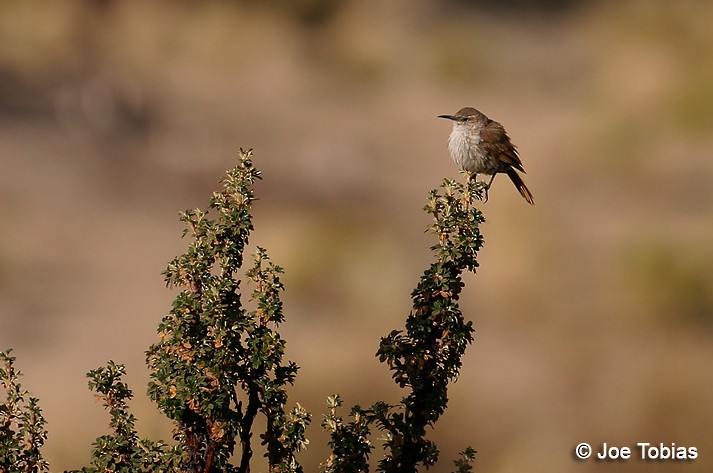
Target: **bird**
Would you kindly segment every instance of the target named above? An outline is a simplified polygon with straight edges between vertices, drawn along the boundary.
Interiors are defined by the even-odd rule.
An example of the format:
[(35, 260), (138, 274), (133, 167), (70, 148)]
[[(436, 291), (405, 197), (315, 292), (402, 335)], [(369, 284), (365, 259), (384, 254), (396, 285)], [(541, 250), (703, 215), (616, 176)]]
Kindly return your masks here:
[(457, 165), (473, 179), (479, 174), (490, 175), (490, 179), (485, 188), (485, 203), (488, 199), (488, 191), (497, 173), (506, 173), (521, 195), (529, 204), (534, 205), (534, 198), (517, 171), (525, 173), (522, 163), (515, 146), (511, 141), (503, 126), (472, 107), (464, 107), (453, 115), (439, 115), (437, 117), (453, 121), (453, 128), (448, 140), (448, 148), (450, 156)]

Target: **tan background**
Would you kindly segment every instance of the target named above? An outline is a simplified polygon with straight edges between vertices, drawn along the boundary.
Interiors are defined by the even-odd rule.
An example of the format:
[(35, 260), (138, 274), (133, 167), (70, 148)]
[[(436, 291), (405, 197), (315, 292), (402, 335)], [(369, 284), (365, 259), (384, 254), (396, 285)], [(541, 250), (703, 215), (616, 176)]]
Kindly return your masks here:
[[(185, 246), (176, 212), (204, 204), (239, 147), (254, 148), (265, 179), (258, 186), (253, 242), (267, 247), (273, 260), (285, 268), (288, 356), (303, 367), (290, 397), (314, 413), (310, 448), (301, 459), (310, 472), (328, 455), (319, 423), (326, 395), (340, 391), (348, 405), (400, 399), (387, 371), (373, 356), (381, 336), (401, 326), (410, 306), (409, 294), (430, 259), (423, 211), (427, 192), (445, 177), (459, 177), (445, 150), (450, 124), (435, 117), (471, 105), (504, 124), (520, 150), (536, 205), (530, 208), (505, 178), (498, 178), (483, 209), (488, 219), (478, 275), (468, 277), (461, 305), (477, 330), (447, 412), (432, 435), (443, 451), (438, 471), (448, 471), (458, 451), (469, 444), (478, 449), (477, 472), (620, 471), (709, 472), (713, 466), (713, 244), (713, 3), (689, 1), (555, 2), (553, 7), (518, 1), (495, 9), (484, 2), (405, 0), (263, 2), (3, 1), (0, 11), (0, 348), (14, 347), (25, 387), (40, 398), (51, 432), (44, 452), (54, 471), (86, 465), (92, 439), (106, 432), (107, 417), (86, 387), (85, 373), (110, 359), (127, 364), (141, 435), (169, 439), (171, 426), (146, 399), (144, 354), (175, 293), (165, 289), (160, 272)], [(571, 451), (581, 441), (632, 446), (641, 441), (699, 447), (699, 460), (675, 464), (574, 462)]]

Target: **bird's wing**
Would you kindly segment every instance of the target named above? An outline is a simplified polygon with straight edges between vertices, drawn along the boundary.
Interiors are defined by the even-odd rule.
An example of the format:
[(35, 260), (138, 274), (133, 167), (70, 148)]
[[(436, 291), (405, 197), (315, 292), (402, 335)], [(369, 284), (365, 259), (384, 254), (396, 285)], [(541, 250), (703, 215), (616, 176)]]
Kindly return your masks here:
[(520, 171), (525, 172), (515, 146), (511, 142), (502, 125), (494, 121), (490, 121), (481, 131), (481, 143), (485, 148), (487, 154), (511, 166)]

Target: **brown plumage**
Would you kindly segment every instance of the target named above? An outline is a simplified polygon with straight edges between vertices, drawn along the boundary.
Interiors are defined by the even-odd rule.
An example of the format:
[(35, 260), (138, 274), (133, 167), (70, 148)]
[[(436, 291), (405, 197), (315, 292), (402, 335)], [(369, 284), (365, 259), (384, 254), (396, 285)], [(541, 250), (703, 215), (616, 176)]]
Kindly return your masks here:
[(453, 115), (439, 115), (439, 118), (445, 118), (453, 121), (453, 129), (449, 137), (448, 146), (451, 157), (461, 169), (474, 177), (478, 174), (491, 175), (490, 180), (486, 187), (486, 200), (488, 191), (497, 173), (506, 173), (524, 199), (530, 204), (534, 204), (533, 196), (517, 171), (525, 173), (522, 163), (515, 147), (501, 124), (489, 118), (474, 108), (465, 107)]

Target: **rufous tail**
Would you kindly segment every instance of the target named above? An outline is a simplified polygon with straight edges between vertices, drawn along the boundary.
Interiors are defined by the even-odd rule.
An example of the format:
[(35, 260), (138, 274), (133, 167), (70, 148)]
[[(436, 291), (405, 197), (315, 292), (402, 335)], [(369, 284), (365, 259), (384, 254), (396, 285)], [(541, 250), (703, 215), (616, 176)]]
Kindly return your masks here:
[(534, 199), (531, 193), (518, 173), (515, 169), (512, 168), (507, 171), (507, 174), (519, 192), (522, 196), (529, 204), (534, 205)]

